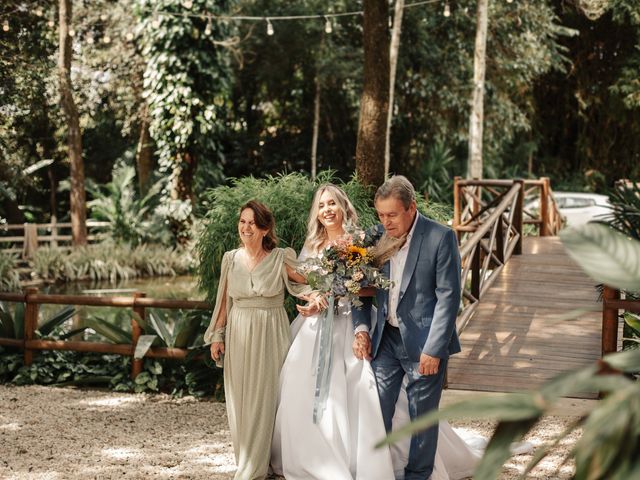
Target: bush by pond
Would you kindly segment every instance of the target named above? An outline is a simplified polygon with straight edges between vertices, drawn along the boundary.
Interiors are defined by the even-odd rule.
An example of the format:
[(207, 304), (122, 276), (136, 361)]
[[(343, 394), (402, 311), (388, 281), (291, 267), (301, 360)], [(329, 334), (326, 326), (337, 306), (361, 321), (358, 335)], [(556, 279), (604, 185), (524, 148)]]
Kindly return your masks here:
[(194, 266), (193, 257), (185, 250), (169, 248), (161, 245), (144, 244), (134, 247), (124, 244), (103, 243), (74, 249), (70, 251), (49, 247), (39, 248), (36, 253), (31, 263), (34, 270), (42, 279), (51, 281), (106, 280), (113, 282), (139, 277), (166, 276), (173, 276), (189, 272)]

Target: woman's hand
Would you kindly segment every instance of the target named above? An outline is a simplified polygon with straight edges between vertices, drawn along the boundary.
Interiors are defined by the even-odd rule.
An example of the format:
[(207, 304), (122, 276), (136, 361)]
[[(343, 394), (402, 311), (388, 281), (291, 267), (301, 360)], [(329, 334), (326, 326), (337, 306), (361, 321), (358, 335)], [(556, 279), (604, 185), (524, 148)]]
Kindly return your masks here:
[(211, 356), (214, 361), (219, 361), (221, 357), (222, 356), (220, 355), (225, 353), (225, 346), (224, 342), (213, 342), (211, 345), (210, 349), (211, 353)]
[(328, 307), (328, 303), (324, 295), (323, 295), (318, 292), (312, 292), (311, 294), (305, 297), (308, 301), (308, 304), (303, 306), (295, 305), (300, 314), (306, 317), (314, 315), (324, 310)]

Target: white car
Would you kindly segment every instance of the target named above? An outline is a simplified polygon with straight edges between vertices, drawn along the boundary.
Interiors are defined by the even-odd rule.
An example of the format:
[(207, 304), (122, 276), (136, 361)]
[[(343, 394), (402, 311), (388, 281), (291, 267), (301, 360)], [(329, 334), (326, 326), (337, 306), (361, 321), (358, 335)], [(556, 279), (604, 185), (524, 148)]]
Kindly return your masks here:
[[(611, 213), (611, 209), (610, 204), (606, 195), (580, 192), (553, 192), (559, 210), (562, 216), (566, 218), (566, 222), (565, 226), (578, 226), (593, 220), (598, 220)], [(539, 200), (536, 199), (526, 203), (525, 208), (530, 211), (534, 210), (539, 211)]]

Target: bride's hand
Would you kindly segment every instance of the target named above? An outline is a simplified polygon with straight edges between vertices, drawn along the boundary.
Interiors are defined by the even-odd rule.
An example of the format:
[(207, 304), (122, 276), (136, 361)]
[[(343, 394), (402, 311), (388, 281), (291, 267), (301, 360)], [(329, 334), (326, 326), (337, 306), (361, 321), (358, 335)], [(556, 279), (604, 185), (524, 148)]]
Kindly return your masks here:
[(328, 304), (325, 297), (318, 292), (313, 292), (308, 297), (309, 303), (305, 306), (295, 305), (300, 314), (306, 317), (314, 315), (324, 310), (328, 307)]

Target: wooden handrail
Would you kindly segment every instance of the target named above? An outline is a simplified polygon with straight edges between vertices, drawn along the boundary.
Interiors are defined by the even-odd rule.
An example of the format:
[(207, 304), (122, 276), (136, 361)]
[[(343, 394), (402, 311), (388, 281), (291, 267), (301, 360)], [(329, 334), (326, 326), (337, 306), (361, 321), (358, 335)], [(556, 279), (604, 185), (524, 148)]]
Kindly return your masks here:
[[(120, 296), (102, 297), (75, 295), (56, 295), (40, 294), (36, 288), (29, 288), (23, 294), (11, 293), (0, 293), (0, 301), (18, 302), (25, 303), (24, 340), (0, 338), (0, 345), (21, 348), (24, 352), (24, 360), (26, 365), (31, 365), (34, 351), (43, 350), (68, 350), (82, 352), (107, 353), (130, 356), (134, 356), (135, 351), (138, 340), (143, 331), (137, 320), (145, 318), (147, 307), (175, 309), (211, 310), (213, 306), (208, 302), (188, 300), (162, 299), (147, 298), (145, 294), (137, 292), (131, 297)], [(134, 313), (131, 320), (132, 328), (132, 344), (115, 344), (100, 342), (36, 339), (35, 334), (37, 327), (39, 306), (44, 304), (121, 307), (122, 308), (132, 308)], [(176, 348), (152, 347), (146, 352), (145, 357), (160, 358), (185, 359), (188, 353), (188, 349)], [(134, 379), (142, 370), (143, 359), (133, 359), (131, 375)]]
[(602, 318), (602, 356), (607, 354), (616, 352), (618, 348), (619, 310), (623, 310), (636, 313), (640, 313), (640, 300), (624, 299), (620, 298), (621, 294), (620, 290), (604, 285), (602, 296), (603, 309)]

